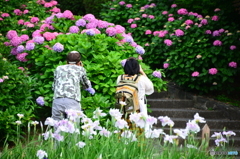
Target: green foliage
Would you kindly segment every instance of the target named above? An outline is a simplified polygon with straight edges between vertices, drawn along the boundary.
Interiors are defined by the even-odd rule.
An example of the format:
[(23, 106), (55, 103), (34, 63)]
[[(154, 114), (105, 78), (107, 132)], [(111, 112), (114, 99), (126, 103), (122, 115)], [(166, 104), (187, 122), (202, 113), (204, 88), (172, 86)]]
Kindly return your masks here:
[[(213, 16), (205, 16), (199, 17), (200, 14), (193, 11), (188, 10), (188, 14), (178, 14), (178, 10), (182, 8), (179, 6), (171, 8), (172, 2), (168, 1), (141, 1), (137, 1), (126, 0), (124, 5), (119, 4), (120, 0), (115, 1), (104, 4), (104, 8), (100, 14), (103, 19), (117, 24), (121, 24), (126, 28), (127, 32), (131, 32), (135, 42), (145, 47), (146, 52), (143, 56), (144, 62), (154, 68), (163, 68), (163, 64), (167, 63), (171, 65), (166, 69), (166, 77), (189, 90), (201, 93), (207, 93), (221, 90), (228, 91), (232, 91), (227, 87), (229, 83), (233, 83), (233, 77), (239, 74), (239, 67), (235, 68), (229, 66), (229, 62), (236, 62), (238, 65), (240, 61), (239, 48), (234, 49), (230, 49), (231, 46), (239, 46), (240, 42), (239, 41), (240, 34), (237, 29), (238, 25), (229, 22), (226, 17), (223, 10), (213, 12)], [(219, 72), (215, 75), (212, 75), (207, 72), (212, 68), (216, 68)], [(182, 30), (185, 34), (182, 36), (176, 35), (176, 30), (178, 29)], [(221, 47), (213, 45), (215, 40), (220, 40), (222, 43)], [(195, 1), (181, 1), (181, 4), (192, 4), (191, 7)], [(202, 19), (207, 19), (208, 25), (200, 24)], [(219, 36), (212, 35), (214, 31), (219, 31), (222, 30)], [(199, 72), (199, 76), (197, 78), (192, 76), (192, 72)], [(167, 45), (163, 42), (168, 39), (171, 40), (172, 44)], [(191, 20), (194, 24), (185, 24), (186, 20)], [(218, 16), (218, 20), (211, 20), (214, 16)], [(132, 4), (132, 8), (127, 8), (127, 4)], [(206, 34), (207, 29), (211, 31), (211, 34)], [(173, 21), (169, 21), (169, 17), (175, 18)], [(136, 28), (131, 27), (132, 24), (137, 24)], [(208, 1), (204, 1), (204, 3), (206, 6)], [(154, 18), (150, 19), (150, 15), (154, 16)], [(129, 18), (133, 20), (133, 22), (129, 22)], [(147, 34), (147, 30), (152, 33)], [(210, 3), (209, 6), (214, 7)]]
[(1, 100), (0, 109), (0, 116), (1, 114), (0, 124), (1, 136), (0, 141), (4, 139), (5, 139), (6, 135), (9, 135), (9, 140), (12, 140), (12, 136), (16, 135), (16, 126), (15, 121), (18, 119), (16, 115), (17, 113), (25, 114), (26, 119), (22, 122), (27, 122), (29, 121), (31, 117), (35, 117), (33, 113), (35, 105), (32, 102), (32, 92), (33, 82), (31, 78), (32, 77), (27, 76), (22, 70), (18, 69), (16, 65), (12, 65), (5, 57), (4, 59), (0, 53), (0, 67), (1, 65), (0, 74), (0, 80), (5, 80), (0, 83), (0, 102)]

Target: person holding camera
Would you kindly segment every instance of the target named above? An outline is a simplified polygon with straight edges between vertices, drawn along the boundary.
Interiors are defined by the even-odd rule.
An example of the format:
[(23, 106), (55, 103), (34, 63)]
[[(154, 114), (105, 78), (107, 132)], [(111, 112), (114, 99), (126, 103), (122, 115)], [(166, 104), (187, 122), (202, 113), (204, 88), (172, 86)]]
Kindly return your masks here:
[(92, 89), (91, 83), (86, 74), (86, 71), (81, 61), (80, 62), (81, 57), (80, 53), (76, 51), (71, 51), (67, 56), (67, 63), (66, 65), (62, 65), (57, 67), (54, 72), (54, 80), (52, 88), (54, 92), (52, 107), (52, 118), (55, 120), (60, 120), (67, 117), (66, 116), (65, 109), (81, 110), (81, 103), (80, 105), (81, 97), (81, 84), (84, 89)]

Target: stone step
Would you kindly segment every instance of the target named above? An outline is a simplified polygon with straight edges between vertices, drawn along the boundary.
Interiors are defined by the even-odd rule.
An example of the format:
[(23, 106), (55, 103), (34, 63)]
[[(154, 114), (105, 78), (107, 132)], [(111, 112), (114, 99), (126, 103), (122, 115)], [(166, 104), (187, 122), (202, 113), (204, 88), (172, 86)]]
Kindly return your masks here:
[(187, 118), (192, 119), (196, 113), (199, 113), (199, 116), (204, 117), (206, 119), (218, 119), (223, 117), (223, 112), (219, 110), (201, 110), (193, 108), (177, 109), (179, 108), (151, 108), (151, 113), (148, 114), (155, 117), (162, 116), (167, 116), (171, 118)]
[[(206, 119), (206, 123), (207, 123), (210, 129), (223, 129), (225, 128), (227, 130), (232, 130), (230, 129), (236, 130), (240, 130), (240, 121), (236, 120), (222, 119), (218, 120), (220, 119)], [(175, 123), (174, 126), (175, 127), (185, 128), (188, 121), (193, 119), (179, 118), (171, 118), (171, 120)], [(162, 126), (160, 121), (157, 121), (159, 122), (155, 125), (158, 127), (162, 127)], [(204, 123), (200, 123), (199, 126), (202, 127), (204, 126)]]
[(147, 99), (147, 104), (151, 105), (150, 106), (150, 108), (192, 108), (194, 104), (193, 101), (194, 100), (182, 99)]

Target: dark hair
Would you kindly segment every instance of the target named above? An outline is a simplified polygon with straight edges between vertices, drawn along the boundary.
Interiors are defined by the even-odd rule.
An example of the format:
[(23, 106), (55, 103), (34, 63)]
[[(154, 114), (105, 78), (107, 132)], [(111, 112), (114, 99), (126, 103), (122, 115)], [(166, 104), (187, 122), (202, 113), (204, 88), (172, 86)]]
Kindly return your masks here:
[(76, 51), (70, 51), (72, 52), (68, 53), (67, 58), (67, 63), (69, 64), (70, 63), (74, 64), (75, 63), (76, 64), (80, 61), (81, 57), (80, 53)]
[(138, 62), (135, 58), (131, 57), (129, 58), (128, 58), (124, 66), (124, 70), (125, 74), (132, 75), (138, 74), (140, 70), (140, 67)]

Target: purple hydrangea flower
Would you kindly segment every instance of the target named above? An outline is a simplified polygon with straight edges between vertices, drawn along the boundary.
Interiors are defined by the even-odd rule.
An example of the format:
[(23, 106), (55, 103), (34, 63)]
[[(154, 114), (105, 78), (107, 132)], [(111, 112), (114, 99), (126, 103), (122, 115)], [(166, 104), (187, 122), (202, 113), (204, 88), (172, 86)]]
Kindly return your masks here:
[(17, 48), (17, 52), (20, 53), (22, 53), (25, 49), (23, 45), (19, 45)]
[(45, 105), (44, 104), (44, 97), (40, 96), (36, 99), (36, 103), (40, 105), (41, 106)]
[(69, 32), (72, 33), (78, 33), (80, 29), (79, 30), (78, 26), (72, 26), (69, 28)]
[(13, 55), (17, 55), (18, 54), (17, 49), (17, 47), (13, 47), (15, 48), (12, 48), (10, 53)]
[(145, 52), (144, 48), (138, 45), (135, 50), (138, 54), (143, 55)]
[(80, 26), (84, 27), (86, 25), (86, 21), (84, 19), (80, 19), (76, 21), (75, 24), (76, 26)]
[(90, 87), (84, 90), (88, 91), (90, 94), (94, 95), (95, 93), (95, 89), (94, 89)]
[(57, 52), (62, 52), (64, 50), (64, 46), (60, 43), (56, 43), (53, 47), (53, 50)]
[(152, 75), (155, 77), (160, 78), (162, 77), (161, 72), (159, 71), (154, 71)]
[(124, 67), (127, 60), (128, 59), (125, 59), (120, 62), (122, 66), (123, 67)]
[(34, 49), (35, 48), (35, 44), (31, 42), (30, 42), (26, 44), (26, 50), (28, 50), (29, 51)]
[(38, 44), (43, 44), (44, 41), (44, 37), (40, 36), (37, 36), (33, 38), (33, 41)]
[(88, 35), (93, 36), (95, 35), (95, 31), (92, 29), (87, 29), (85, 33)]
[(131, 43), (135, 42), (134, 41), (132, 37), (130, 36), (126, 36), (125, 38), (126, 42)]

